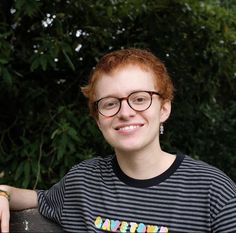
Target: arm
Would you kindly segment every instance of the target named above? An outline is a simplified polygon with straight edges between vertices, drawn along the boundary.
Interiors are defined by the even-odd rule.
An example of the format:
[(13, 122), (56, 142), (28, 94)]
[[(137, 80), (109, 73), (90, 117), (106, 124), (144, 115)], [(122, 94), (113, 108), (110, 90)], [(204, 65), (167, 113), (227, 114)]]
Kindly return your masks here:
[(213, 225), (212, 232), (220, 232), (235, 233), (236, 231), (236, 196), (234, 197), (228, 201), (228, 203), (224, 206), (222, 208), (213, 221)]
[(37, 195), (35, 191), (31, 190), (15, 188), (10, 186), (4, 185), (0, 185), (0, 190), (3, 190), (9, 193), (10, 197), (10, 201), (5, 197), (4, 196), (0, 196), (0, 212), (1, 232), (9, 232), (10, 208), (12, 210), (20, 210), (30, 208), (36, 208), (38, 204), (37, 201)]

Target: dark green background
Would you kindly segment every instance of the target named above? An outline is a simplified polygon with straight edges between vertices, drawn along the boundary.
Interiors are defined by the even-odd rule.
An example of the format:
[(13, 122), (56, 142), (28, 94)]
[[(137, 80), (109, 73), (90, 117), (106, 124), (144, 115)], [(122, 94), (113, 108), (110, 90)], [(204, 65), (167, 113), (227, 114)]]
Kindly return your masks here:
[(236, 21), (236, 5), (235, 1), (205, 0), (147, 0), (66, 0), (42, 1), (30, 0), (2, 0), (0, 4), (0, 131), (0, 182), (20, 187), (37, 188), (47, 188), (61, 178), (70, 167), (82, 160), (99, 155), (104, 156), (113, 151), (104, 141), (93, 120), (88, 116), (87, 103), (80, 91), (80, 86), (86, 84), (89, 72), (103, 54), (115, 49), (130, 47), (148, 48), (165, 62), (176, 88), (171, 117), (165, 127), (165, 133), (161, 140), (163, 148), (169, 152), (182, 151), (216, 166), (236, 180)]

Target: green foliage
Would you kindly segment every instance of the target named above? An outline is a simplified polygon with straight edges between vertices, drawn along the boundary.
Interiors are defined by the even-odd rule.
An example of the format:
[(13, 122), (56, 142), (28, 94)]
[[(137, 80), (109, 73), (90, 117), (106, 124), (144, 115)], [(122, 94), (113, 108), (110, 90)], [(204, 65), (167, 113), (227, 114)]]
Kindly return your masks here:
[(174, 82), (176, 89), (172, 115), (165, 127), (165, 133), (162, 139), (162, 146), (169, 151), (180, 150), (217, 166), (236, 180), (236, 148), (235, 144), (236, 106), (235, 102), (236, 92), (236, 18), (234, 1), (156, 0), (149, 1), (133, 0), (117, 0), (103, 1), (82, 0), (54, 1), (19, 0), (2, 3), (0, 14), (0, 87), (0, 183), (6, 183), (18, 186), (47, 188), (61, 178), (71, 166), (83, 160), (99, 155), (103, 156), (113, 152), (111, 148), (105, 143), (93, 120), (88, 116), (87, 104), (78, 87), (86, 83), (90, 71), (100, 56), (110, 50), (132, 46), (150, 49), (165, 62)]

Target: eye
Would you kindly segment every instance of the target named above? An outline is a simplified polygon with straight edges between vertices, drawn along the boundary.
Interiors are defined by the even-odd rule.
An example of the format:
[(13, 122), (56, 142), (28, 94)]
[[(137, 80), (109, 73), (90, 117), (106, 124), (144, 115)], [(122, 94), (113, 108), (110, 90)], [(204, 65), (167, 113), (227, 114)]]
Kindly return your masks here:
[(99, 108), (107, 110), (117, 108), (115, 107), (119, 106), (119, 100), (118, 100), (115, 98), (104, 98), (106, 99), (102, 99), (99, 103)]
[(131, 104), (140, 105), (144, 104), (149, 101), (149, 96), (145, 93), (136, 93), (138, 94), (132, 95), (130, 101), (133, 103)]

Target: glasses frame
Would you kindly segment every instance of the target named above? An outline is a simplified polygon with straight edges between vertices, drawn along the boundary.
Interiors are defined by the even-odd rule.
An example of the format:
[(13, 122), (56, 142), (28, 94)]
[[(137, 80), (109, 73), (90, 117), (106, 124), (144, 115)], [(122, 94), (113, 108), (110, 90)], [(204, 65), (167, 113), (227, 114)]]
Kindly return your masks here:
[[(156, 95), (161, 96), (159, 92), (153, 91), (135, 91), (131, 93), (128, 96), (119, 98), (117, 97), (110, 96), (101, 98), (98, 100), (94, 102), (94, 106), (97, 112), (102, 115), (106, 117), (112, 117), (116, 115), (120, 110), (122, 105), (122, 101), (125, 100), (126, 100), (130, 108), (137, 112), (142, 112), (147, 110), (152, 104), (152, 99), (153, 95)], [(129, 100), (130, 96), (136, 93), (140, 93), (138, 92), (144, 92), (149, 94), (151, 99), (150, 100), (150, 104), (145, 109), (141, 110), (137, 110), (133, 108), (129, 102)], [(115, 114), (110, 115), (106, 115), (103, 113), (99, 111), (99, 102), (104, 99), (109, 98), (109, 97), (113, 98), (117, 98), (115, 99), (119, 100), (119, 107)]]

